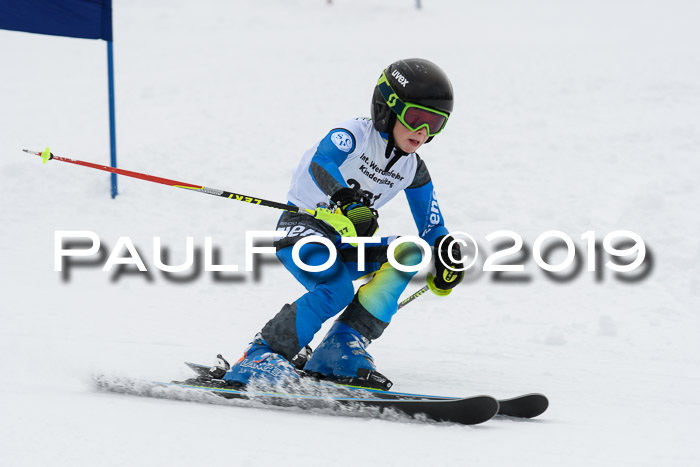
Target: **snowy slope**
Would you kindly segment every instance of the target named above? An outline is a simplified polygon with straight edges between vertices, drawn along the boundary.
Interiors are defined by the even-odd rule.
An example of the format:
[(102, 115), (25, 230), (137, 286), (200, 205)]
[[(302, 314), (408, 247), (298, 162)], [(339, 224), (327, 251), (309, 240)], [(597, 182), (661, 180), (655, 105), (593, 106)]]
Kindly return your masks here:
[[(110, 200), (108, 174), (56, 162), (45, 165), (20, 150), (50, 147), (55, 154), (102, 163), (108, 159), (105, 43), (0, 31), (3, 84), (0, 88), (0, 200), (3, 218), (0, 323), (0, 465), (193, 465), (214, 461), (243, 465), (348, 465), (367, 460), (388, 465), (698, 465), (700, 457), (693, 430), (700, 408), (695, 396), (700, 383), (700, 255), (697, 175), (700, 169), (700, 34), (695, 26), (700, 8), (692, 1), (644, 2), (552, 2), (424, 0), (421, 12), (411, 0), (336, 0), (331, 7), (321, 0), (249, 2), (142, 2), (123, 0), (114, 5), (119, 166), (123, 168), (283, 201), (291, 173), (302, 153), (336, 123), (352, 116), (368, 116), (372, 88), (380, 69), (396, 59), (419, 55), (440, 64), (452, 79), (457, 105), (445, 132), (423, 149), (450, 229), (470, 232), (487, 253), (495, 251), (484, 236), (501, 229), (516, 231), (530, 248), (539, 234), (552, 229), (568, 233), (584, 253), (583, 232), (594, 230), (598, 239), (615, 230), (631, 230), (642, 236), (654, 259), (647, 279), (625, 283), (607, 269), (599, 280), (584, 268), (565, 283), (551, 281), (530, 258), (524, 261), (528, 282), (493, 281), (493, 273), (474, 274), (446, 300), (427, 295), (404, 309), (370, 351), (399, 390), (463, 395), (487, 393), (502, 397), (535, 390), (549, 394), (552, 407), (539, 421), (497, 421), (474, 428), (391, 422), (142, 399), (94, 392), (89, 379), (94, 372), (165, 380), (187, 376), (182, 360), (211, 362), (218, 351), (235, 360), (255, 332), (285, 303), (301, 295), (302, 288), (275, 262), (263, 263), (260, 275), (228, 273), (224, 282), (203, 271), (183, 283), (174, 282), (154, 268), (152, 238), (159, 235), (175, 263), (184, 261), (187, 235), (201, 248), (207, 235), (221, 251), (221, 263), (244, 265), (244, 231), (273, 229), (279, 212), (121, 177), (119, 198)], [(107, 256), (121, 235), (131, 237), (151, 273), (116, 275), (100, 271), (101, 264), (71, 269), (69, 280), (54, 270), (54, 231), (87, 229), (100, 235)], [(381, 212), (381, 235), (416, 233), (404, 199), (396, 199)]]

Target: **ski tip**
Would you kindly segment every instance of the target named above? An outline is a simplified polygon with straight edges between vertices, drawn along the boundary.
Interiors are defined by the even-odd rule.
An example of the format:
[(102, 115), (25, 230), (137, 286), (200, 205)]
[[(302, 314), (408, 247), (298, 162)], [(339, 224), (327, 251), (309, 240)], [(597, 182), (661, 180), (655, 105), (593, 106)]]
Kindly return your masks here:
[(499, 400), (500, 407), (499, 410), (499, 415), (508, 416), (518, 418), (534, 418), (545, 412), (549, 406), (549, 400), (544, 394), (536, 393), (529, 393), (509, 399)]

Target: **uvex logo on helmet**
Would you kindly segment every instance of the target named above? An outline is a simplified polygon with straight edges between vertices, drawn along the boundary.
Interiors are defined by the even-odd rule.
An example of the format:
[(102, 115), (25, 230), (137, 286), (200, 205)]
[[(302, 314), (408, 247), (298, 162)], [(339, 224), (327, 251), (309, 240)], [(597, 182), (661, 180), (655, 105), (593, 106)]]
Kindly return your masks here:
[(406, 85), (410, 82), (397, 70), (392, 71), (392, 76), (396, 78), (399, 84), (400, 84), (404, 87), (406, 87)]

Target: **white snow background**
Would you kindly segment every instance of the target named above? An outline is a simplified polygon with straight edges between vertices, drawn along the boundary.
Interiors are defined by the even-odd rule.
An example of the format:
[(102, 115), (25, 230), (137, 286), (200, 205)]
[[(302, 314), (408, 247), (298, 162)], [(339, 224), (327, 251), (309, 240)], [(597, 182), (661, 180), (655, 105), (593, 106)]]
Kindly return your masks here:
[[(599, 240), (613, 230), (631, 230), (642, 236), (654, 259), (647, 279), (628, 283), (604, 267), (600, 281), (584, 267), (564, 284), (547, 278), (529, 256), (523, 259), (527, 283), (494, 282), (492, 272), (474, 275), (447, 298), (425, 295), (399, 312), (383, 337), (369, 347), (381, 371), (394, 381), (396, 390), (453, 395), (547, 393), (552, 406), (534, 421), (495, 420), (476, 427), (414, 423), (168, 401), (96, 392), (90, 378), (96, 372), (166, 381), (189, 376), (183, 360), (211, 363), (219, 351), (234, 361), (265, 322), (304, 290), (281, 266), (265, 262), (256, 281), (251, 273), (238, 273), (239, 281), (219, 282), (206, 272), (185, 283), (173, 283), (154, 267), (152, 238), (160, 235), (174, 265), (184, 261), (187, 235), (200, 250), (207, 235), (221, 252), (221, 263), (244, 265), (244, 231), (273, 229), (280, 212), (120, 176), (120, 196), (110, 200), (107, 173), (59, 162), (45, 164), (20, 150), (50, 148), (57, 155), (107, 164), (109, 159), (105, 42), (0, 31), (0, 200), (2, 204), (0, 330), (0, 465), (314, 465), (698, 465), (699, 370), (700, 154), (700, 8), (695, 1), (424, 1), (420, 12), (412, 0), (260, 1), (114, 1), (117, 132), (119, 167), (284, 202), (292, 171), (303, 152), (343, 119), (368, 115), (372, 89), (382, 68), (399, 58), (424, 57), (440, 65), (452, 79), (456, 106), (445, 131), (419, 152), (428, 163), (449, 228), (471, 233), (489, 255), (495, 249), (483, 237), (502, 228), (518, 232), (530, 248), (539, 234), (556, 228), (572, 236), (585, 262), (584, 232), (595, 231)], [(71, 269), (69, 281), (54, 271), (54, 231), (89, 230), (98, 234), (108, 255), (121, 235), (130, 237), (143, 256), (150, 275), (101, 272), (101, 264)], [(399, 197), (380, 212), (381, 235), (416, 233), (405, 199)]]

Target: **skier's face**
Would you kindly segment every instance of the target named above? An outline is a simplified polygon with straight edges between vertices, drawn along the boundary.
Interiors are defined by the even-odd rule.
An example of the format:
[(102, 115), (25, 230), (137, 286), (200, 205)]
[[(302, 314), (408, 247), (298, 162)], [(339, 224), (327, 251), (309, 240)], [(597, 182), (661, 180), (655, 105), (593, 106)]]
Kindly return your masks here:
[(422, 128), (416, 131), (412, 131), (406, 127), (397, 119), (396, 120), (393, 131), (394, 140), (396, 146), (407, 153), (411, 153), (415, 152), (425, 143), (428, 138), (427, 132), (425, 128)]

